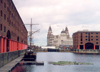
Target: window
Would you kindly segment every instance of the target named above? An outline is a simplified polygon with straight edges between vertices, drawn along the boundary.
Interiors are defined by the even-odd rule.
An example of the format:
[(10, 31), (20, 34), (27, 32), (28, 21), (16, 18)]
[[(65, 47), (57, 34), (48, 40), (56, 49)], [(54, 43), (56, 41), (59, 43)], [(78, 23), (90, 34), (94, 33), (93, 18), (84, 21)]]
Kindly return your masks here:
[(93, 34), (92, 32), (91, 34)]
[(87, 37), (86, 35), (85, 37)]
[(93, 41), (93, 39), (90, 40)]
[(6, 32), (6, 27), (4, 25), (4, 32)]
[(2, 24), (0, 24), (0, 29), (2, 32)]
[(4, 2), (1, 0), (1, 4), (2, 3)]
[(7, 18), (7, 22), (9, 22), (9, 18)]
[(95, 43), (98, 44), (98, 42)]
[(55, 37), (58, 38), (58, 36)]
[(82, 32), (81, 35), (82, 37)]
[(87, 39), (86, 40), (87, 42)]
[(86, 34), (87, 34), (87, 33), (86, 32)]
[(13, 18), (13, 13), (12, 16)]
[(81, 43), (82, 45), (82, 42)]
[(98, 38), (98, 36), (95, 37)]
[(6, 15), (4, 13), (4, 18), (6, 21)]
[(95, 40), (98, 41), (98, 39)]
[(98, 34), (97, 32), (96, 34)]
[(2, 10), (1, 12), (1, 16), (4, 16), (2, 14)]
[(4, 8), (6, 8), (6, 3), (4, 3)]
[(90, 35), (90, 33), (87, 34)]
[(93, 37), (92, 35), (91, 37)]

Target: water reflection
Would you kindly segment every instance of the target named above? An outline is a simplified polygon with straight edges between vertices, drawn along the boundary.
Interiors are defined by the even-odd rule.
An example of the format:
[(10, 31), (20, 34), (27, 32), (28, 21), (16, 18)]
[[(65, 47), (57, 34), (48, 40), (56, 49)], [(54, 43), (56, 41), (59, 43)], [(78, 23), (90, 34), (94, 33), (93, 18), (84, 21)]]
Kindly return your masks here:
[(16, 66), (16, 68), (11, 72), (26, 72), (25, 68), (21, 65), (23, 64), (20, 64)]
[[(18, 69), (22, 71), (17, 71), (18, 72), (99, 72), (100, 70), (100, 54), (82, 54), (68, 53), (64, 52), (66, 53), (54, 52), (49, 53), (51, 52), (44, 52), (46, 53), (41, 52), (39, 53), (37, 53), (37, 59), (35, 60), (40, 61), (44, 61), (44, 66), (29, 65), (23, 65), (15, 68), (15, 70), (19, 70)], [(48, 64), (49, 61), (56, 61), (54, 62), (61, 61), (70, 61), (83, 62), (88, 63), (92, 63), (95, 65), (63, 65), (59, 66), (61, 65), (56, 65)], [(12, 71), (15, 72), (16, 72), (16, 71)]]

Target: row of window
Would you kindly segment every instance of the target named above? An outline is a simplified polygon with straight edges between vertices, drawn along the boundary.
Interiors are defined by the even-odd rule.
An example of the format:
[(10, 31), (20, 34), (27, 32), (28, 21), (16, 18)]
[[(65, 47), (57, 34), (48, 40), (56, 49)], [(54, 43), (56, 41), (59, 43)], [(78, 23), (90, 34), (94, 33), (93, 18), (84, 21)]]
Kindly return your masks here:
[[(3, 13), (1, 9), (0, 13), (1, 17), (3, 17)], [(6, 15), (4, 13), (4, 20), (6, 20)]]
[[(12, 22), (11, 21), (8, 17), (7, 19), (7, 23), (8, 21), (9, 27), (11, 25), (15, 27), (16, 27), (14, 23)], [(1, 13), (0, 14), (2, 18), (3, 16), (3, 14), (2, 10), (0, 11)], [(4, 14), (4, 20), (6, 20), (6, 14)], [(19, 30), (18, 27), (17, 30)]]
[[(83, 44), (83, 42), (80, 43)], [(98, 42), (95, 43), (98, 44)]]
[[(13, 22), (11, 22), (11, 20), (9, 18), (7, 18), (6, 14), (4, 14), (4, 20), (6, 20), (6, 18), (9, 25), (9, 27), (10, 25), (16, 28), (16, 30), (18, 30), (19, 31), (19, 29), (18, 26), (16, 26), (18, 24), (19, 25), (18, 21), (17, 24), (14, 24)], [(3, 13), (2, 10), (0, 12), (1, 17), (3, 17)], [(17, 28), (16, 28), (17, 27)]]
[[(0, 0), (0, 2), (4, 6), (4, 10), (6, 8), (6, 12), (7, 14), (4, 14), (4, 12), (2, 10), (0, 10), (0, 17), (2, 17), (4, 20), (7, 20), (9, 26), (12, 26), (15, 27), (15, 30), (18, 30), (19, 31), (20, 30), (18, 26), (21, 22), (20, 18), (17, 16), (19, 14), (16, 12), (16, 8), (13, 6), (13, 4), (11, 4), (11, 2), (9, 0), (8, 3), (9, 3), (9, 7), (7, 7), (7, 4), (5, 2), (3, 2), (3, 0)], [(15, 23), (14, 22), (11, 22), (10, 18), (13, 19), (13, 21), (15, 21)], [(22, 29), (23, 32), (25, 29)], [(8, 15), (8, 18), (7, 15)], [(14, 12), (12, 13), (12, 12)], [(13, 14), (14, 13), (14, 15)], [(20, 21), (20, 22), (19, 21)], [(15, 24), (16, 23), (16, 24)], [(4, 29), (5, 29), (5, 28)]]
[[(10, 15), (13, 17), (13, 15), (10, 10), (12, 8), (9, 9), (10, 8), (6, 6), (6, 3), (4, 3), (4, 8), (7, 8), (7, 11), (9, 14)], [(2, 0), (1, 1), (1, 3), (3, 3)], [(13, 10), (14, 8), (12, 5)], [(16, 10), (12, 11), (14, 12)], [(17, 14), (16, 11), (15, 13)], [(10, 4), (10, 6), (11, 6), (11, 5)], [(15, 17), (14, 18), (15, 20)]]
[[(3, 27), (1, 23), (0, 25), (0, 31), (2, 31), (3, 29)], [(6, 32), (6, 27), (4, 26), (4, 32)]]
[[(99, 37), (97, 36), (96, 36), (97, 38)], [(89, 36), (84, 36), (87, 37)], [(92, 35), (91, 37), (93, 37)]]
[[(89, 40), (93, 41), (93, 39), (85, 39), (87, 41), (91, 41)], [(81, 39), (80, 39), (81, 41), (83, 40)], [(95, 40), (98, 41), (98, 39)]]
[[(0, 0), (1, 4), (3, 4), (3, 0)], [(6, 3), (4, 3), (4, 8), (6, 8)]]
[[(93, 33), (85, 33), (88, 34), (95, 34)], [(99, 33), (94, 33), (97, 34)]]
[[(90, 40), (93, 41), (93, 39)], [(98, 41), (98, 39), (95, 40)], [(87, 38), (86, 41), (88, 40)]]

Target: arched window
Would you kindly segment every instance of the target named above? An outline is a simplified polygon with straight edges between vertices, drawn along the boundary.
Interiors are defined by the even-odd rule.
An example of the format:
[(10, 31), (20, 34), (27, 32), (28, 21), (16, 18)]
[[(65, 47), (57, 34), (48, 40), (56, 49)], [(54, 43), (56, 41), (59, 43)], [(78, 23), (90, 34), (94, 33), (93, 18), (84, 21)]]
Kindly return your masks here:
[(94, 49), (94, 44), (92, 43), (86, 43), (85, 45), (85, 49)]

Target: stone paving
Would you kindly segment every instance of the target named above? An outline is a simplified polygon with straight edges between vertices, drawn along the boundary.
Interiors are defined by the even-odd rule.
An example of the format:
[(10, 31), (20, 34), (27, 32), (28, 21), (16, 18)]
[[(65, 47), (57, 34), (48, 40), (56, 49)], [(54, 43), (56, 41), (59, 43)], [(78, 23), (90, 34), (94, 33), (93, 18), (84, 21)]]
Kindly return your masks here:
[(0, 72), (10, 72), (12, 68), (16, 66), (22, 59), (24, 56), (21, 56), (19, 57), (7, 64), (0, 68)]

